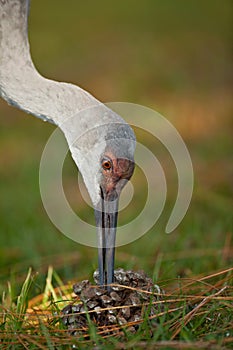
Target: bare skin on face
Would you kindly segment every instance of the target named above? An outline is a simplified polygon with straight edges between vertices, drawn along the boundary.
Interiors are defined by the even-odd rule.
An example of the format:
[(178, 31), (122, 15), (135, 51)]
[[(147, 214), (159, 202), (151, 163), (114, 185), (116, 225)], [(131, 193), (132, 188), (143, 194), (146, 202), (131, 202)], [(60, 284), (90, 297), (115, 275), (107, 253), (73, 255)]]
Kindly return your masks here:
[[(117, 184), (118, 184), (120, 180), (129, 180), (131, 177), (133, 173), (134, 169), (134, 162), (128, 159), (122, 158), (117, 158), (112, 154), (106, 153), (108, 154), (105, 154), (102, 160), (102, 173), (103, 175), (102, 186), (101, 186), (106, 196), (107, 197), (111, 196), (115, 192), (117, 188)], [(124, 185), (126, 181), (123, 181), (120, 190)]]

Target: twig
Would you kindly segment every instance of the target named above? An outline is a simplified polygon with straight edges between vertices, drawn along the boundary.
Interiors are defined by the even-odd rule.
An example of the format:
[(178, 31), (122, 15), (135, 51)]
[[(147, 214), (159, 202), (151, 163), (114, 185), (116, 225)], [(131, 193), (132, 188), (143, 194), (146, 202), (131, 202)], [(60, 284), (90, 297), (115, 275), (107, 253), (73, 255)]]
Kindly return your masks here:
[(173, 340), (179, 333), (183, 327), (184, 326), (189, 322), (198, 311), (198, 310), (211, 300), (212, 300), (212, 298), (217, 296), (227, 289), (226, 285), (225, 287), (224, 287), (220, 290), (212, 295), (206, 297), (192, 310), (187, 314), (184, 317), (181, 324), (179, 323), (181, 322), (176, 322), (172, 328), (175, 330), (171, 338)]

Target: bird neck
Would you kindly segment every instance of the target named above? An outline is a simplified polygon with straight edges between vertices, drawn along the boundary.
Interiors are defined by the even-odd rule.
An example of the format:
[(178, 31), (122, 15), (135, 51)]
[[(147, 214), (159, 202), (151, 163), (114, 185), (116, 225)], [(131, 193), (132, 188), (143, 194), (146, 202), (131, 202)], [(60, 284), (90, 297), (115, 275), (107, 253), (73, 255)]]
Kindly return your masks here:
[[(0, 0), (0, 95), (10, 104), (46, 121), (46, 120), (58, 125), (65, 135), (70, 151), (75, 162), (84, 176), (84, 180), (88, 188), (91, 188), (94, 173), (90, 173), (90, 164), (95, 164), (99, 167), (98, 159), (106, 147), (106, 135), (111, 131), (110, 124), (120, 123), (126, 125), (122, 118), (121, 118), (87, 92), (79, 87), (68, 83), (62, 83), (47, 79), (41, 76), (35, 68), (31, 58), (27, 30), (27, 21), (29, 9), (29, 0)], [(92, 197), (93, 203), (97, 199)]]
[(59, 126), (63, 124), (65, 120), (82, 110), (101, 103), (87, 92), (79, 87), (71, 84), (58, 82), (42, 77), (36, 69), (31, 59), (30, 50), (28, 39), (27, 26), (29, 7), (29, 0), (2, 0), (0, 3), (0, 95), (10, 104), (46, 121), (47, 120)]

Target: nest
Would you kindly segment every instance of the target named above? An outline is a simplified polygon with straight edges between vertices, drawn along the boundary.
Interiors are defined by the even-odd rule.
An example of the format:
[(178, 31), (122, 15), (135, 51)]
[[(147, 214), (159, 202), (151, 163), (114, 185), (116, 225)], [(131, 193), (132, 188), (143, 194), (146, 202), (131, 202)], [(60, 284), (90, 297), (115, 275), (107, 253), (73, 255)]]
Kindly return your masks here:
[[(131, 271), (125, 271), (122, 269), (114, 270), (114, 284), (111, 285), (111, 292), (97, 285), (92, 285), (89, 280), (85, 280), (73, 286), (73, 291), (79, 297), (74, 302), (65, 307), (62, 311), (62, 320), (64, 324), (70, 330), (71, 334), (76, 335), (83, 330), (87, 330), (91, 322), (98, 327), (106, 327), (116, 325), (120, 326), (129, 325), (130, 332), (136, 332), (143, 319), (147, 316), (148, 320), (152, 319), (154, 324), (156, 324), (156, 315), (161, 309), (161, 305), (159, 301), (161, 298), (161, 291), (158, 285), (154, 284), (152, 280), (142, 271), (135, 272)], [(93, 277), (96, 284), (98, 284), (99, 278), (99, 274), (96, 270)]]

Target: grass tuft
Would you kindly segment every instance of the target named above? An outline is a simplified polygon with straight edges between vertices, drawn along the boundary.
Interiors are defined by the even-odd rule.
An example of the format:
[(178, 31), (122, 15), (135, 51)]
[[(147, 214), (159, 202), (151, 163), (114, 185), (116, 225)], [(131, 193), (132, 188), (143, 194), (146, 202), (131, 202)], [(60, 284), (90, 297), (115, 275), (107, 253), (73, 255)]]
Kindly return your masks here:
[[(10, 287), (4, 295), (1, 316), (0, 334), (2, 349), (67, 349), (71, 347), (81, 349), (97, 347), (109, 349), (125, 349), (129, 348), (154, 349), (187, 349), (194, 348), (223, 349), (230, 349), (233, 344), (233, 333), (232, 328), (233, 316), (233, 268), (226, 269), (204, 276), (199, 276), (191, 279), (181, 278), (168, 281), (162, 281), (164, 292), (162, 299), (156, 302), (161, 308), (155, 316), (149, 316), (149, 305), (144, 305), (146, 309), (143, 320), (132, 322), (122, 325), (115, 325), (99, 327), (90, 320), (90, 312), (85, 312), (88, 322), (88, 329), (72, 329), (77, 332), (75, 337), (67, 330), (61, 321), (61, 311), (65, 304), (72, 300), (77, 302), (77, 297), (72, 294), (70, 285), (64, 285), (53, 268), (49, 267), (44, 293), (28, 301), (30, 287), (35, 278), (30, 269), (21, 289), (19, 296), (15, 298)], [(136, 334), (131, 334), (130, 327), (135, 324), (139, 326)], [(59, 283), (58, 287), (53, 286), (53, 280)]]

